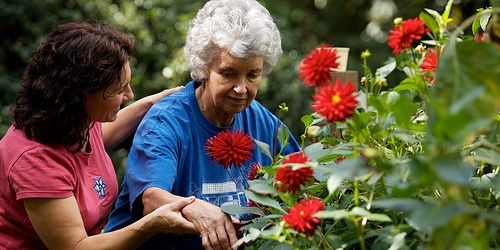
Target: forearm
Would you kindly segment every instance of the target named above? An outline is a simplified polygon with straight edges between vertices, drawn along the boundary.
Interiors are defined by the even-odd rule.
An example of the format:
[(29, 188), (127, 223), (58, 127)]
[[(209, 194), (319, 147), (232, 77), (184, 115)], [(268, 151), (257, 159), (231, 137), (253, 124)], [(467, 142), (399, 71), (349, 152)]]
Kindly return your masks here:
[(138, 247), (148, 239), (156, 234), (158, 230), (154, 226), (151, 216), (145, 216), (143, 219), (139, 220), (132, 224), (128, 226), (118, 230), (112, 232), (100, 234), (84, 238), (78, 245), (75, 249), (135, 249)]
[(161, 206), (165, 204), (169, 204), (183, 198), (183, 197), (172, 194), (169, 192), (160, 188), (154, 187), (152, 187), (145, 190), (142, 195), (143, 215), (145, 215), (149, 214), (156, 209)]
[(134, 131), (145, 114), (153, 104), (148, 98), (143, 98), (127, 106), (119, 111), (117, 117), (115, 121), (107, 123), (103, 123), (102, 127), (103, 131), (103, 139), (106, 149), (111, 149), (115, 147)]

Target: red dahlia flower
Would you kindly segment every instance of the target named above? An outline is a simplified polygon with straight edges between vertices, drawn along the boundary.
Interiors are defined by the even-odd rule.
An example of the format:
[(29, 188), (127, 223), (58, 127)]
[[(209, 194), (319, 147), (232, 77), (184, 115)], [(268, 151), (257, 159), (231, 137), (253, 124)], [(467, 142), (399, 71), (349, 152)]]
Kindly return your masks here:
[(254, 180), (259, 176), (261, 175), (261, 165), (259, 163), (255, 163), (253, 164), (252, 164), (248, 177), (249, 180)]
[(205, 148), (208, 154), (213, 160), (221, 165), (226, 169), (231, 166), (240, 167), (248, 160), (253, 156), (251, 150), (254, 150), (253, 139), (249, 135), (244, 133), (244, 131), (236, 131), (230, 132), (229, 130), (225, 130), (210, 138), (206, 143)]
[(430, 85), (434, 85), (435, 79), (433, 75), (435, 74), (437, 66), (437, 57), (435, 51), (435, 49), (428, 49), (427, 55), (424, 57), (423, 61), (420, 66), (424, 75), (424, 79), (430, 83)]
[(315, 49), (308, 54), (302, 61), (301, 65), (299, 68), (300, 73), (299, 77), (303, 79), (305, 86), (317, 86), (332, 82), (331, 81), (330, 73), (340, 65), (336, 60), (340, 57), (337, 55), (337, 51), (332, 45), (321, 45), (320, 47)]
[(313, 170), (307, 166), (294, 169), (290, 166), (284, 164), (305, 164), (309, 159), (305, 154), (301, 152), (297, 152), (289, 155), (281, 164), (282, 165), (277, 171), (275, 179), (278, 189), (282, 192), (288, 192), (294, 193), (299, 190), (301, 186), (309, 182), (314, 180), (313, 174)]
[(316, 198), (312, 198), (310, 199), (304, 199), (299, 202), (284, 215), (281, 219), (284, 221), (296, 231), (305, 234), (310, 237), (314, 232), (320, 221), (320, 219), (312, 215), (318, 212), (324, 210), (324, 204)]
[(343, 121), (349, 117), (353, 115), (353, 112), (357, 105), (357, 101), (356, 98), (359, 94), (355, 93), (356, 87), (348, 81), (344, 84), (342, 84), (339, 78), (334, 85), (329, 84), (318, 88), (317, 93), (313, 95), (314, 103), (313, 101), (312, 107), (317, 113), (327, 118), (328, 122)]
[(395, 27), (390, 31), (390, 35), (388, 37), (388, 45), (393, 51), (393, 55), (398, 55), (403, 49), (407, 49), (411, 47), (412, 42), (416, 40), (420, 40), (425, 33), (428, 32), (423, 21), (418, 18), (410, 19), (404, 21), (400, 24)]

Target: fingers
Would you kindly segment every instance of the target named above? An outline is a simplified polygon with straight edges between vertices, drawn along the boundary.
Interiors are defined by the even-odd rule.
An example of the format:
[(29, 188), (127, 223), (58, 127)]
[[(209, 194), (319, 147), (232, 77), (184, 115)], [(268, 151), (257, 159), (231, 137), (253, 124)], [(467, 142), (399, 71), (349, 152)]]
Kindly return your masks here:
[(230, 249), (237, 241), (236, 233), (234, 227), (232, 223), (229, 219), (229, 217), (225, 218), (222, 223), (218, 223), (212, 230), (208, 230), (201, 234), (202, 239), (202, 243), (205, 249)]
[(181, 216), (180, 217), (182, 217), (179, 219), (180, 221), (178, 226), (176, 226), (173, 233), (180, 234), (198, 234), (199, 232), (194, 225), (194, 224), (187, 220)]
[(195, 198), (194, 196), (190, 196), (192, 197), (188, 197), (180, 199), (174, 202), (169, 204), (169, 207), (170, 205), (172, 211), (174, 211), (178, 212), (186, 206), (194, 202)]
[(164, 90), (163, 92), (162, 90), (162, 94), (164, 94), (164, 96), (169, 95), (183, 89), (185, 87), (183, 86), (179, 86), (172, 88)]
[[(223, 212), (220, 208), (202, 200), (196, 200), (196, 201), (182, 210), (182, 212), (188, 220), (192, 222), (199, 231), (202, 241), (203, 247), (206, 249), (229, 249), (237, 240), (236, 232), (232, 222), (233, 218)], [(238, 221), (236, 218), (234, 221)]]
[[(238, 239), (237, 238), (235, 229), (232, 221), (226, 220), (225, 223), (225, 230), (227, 233), (228, 238), (229, 236), (229, 247), (230, 247), (236, 243)], [(231, 220), (232, 219), (234, 218), (239, 224), (239, 220), (231, 216)], [(226, 247), (225, 249), (227, 249)]]
[(241, 223), (240, 220), (232, 216), (230, 216), (232, 223)]

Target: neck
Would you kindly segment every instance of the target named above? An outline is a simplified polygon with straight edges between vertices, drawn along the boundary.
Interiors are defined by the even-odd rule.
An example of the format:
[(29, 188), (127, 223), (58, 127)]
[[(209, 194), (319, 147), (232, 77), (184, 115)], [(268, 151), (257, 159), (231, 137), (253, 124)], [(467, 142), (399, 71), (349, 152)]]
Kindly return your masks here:
[(214, 108), (210, 108), (209, 104), (211, 100), (207, 100), (207, 98), (205, 94), (205, 84), (207, 83), (202, 83), (200, 87), (199, 87), (195, 90), (195, 94), (199, 107), (203, 114), (206, 119), (207, 119), (217, 126), (224, 127), (230, 126), (234, 120), (234, 116), (227, 116), (225, 112), (218, 112)]

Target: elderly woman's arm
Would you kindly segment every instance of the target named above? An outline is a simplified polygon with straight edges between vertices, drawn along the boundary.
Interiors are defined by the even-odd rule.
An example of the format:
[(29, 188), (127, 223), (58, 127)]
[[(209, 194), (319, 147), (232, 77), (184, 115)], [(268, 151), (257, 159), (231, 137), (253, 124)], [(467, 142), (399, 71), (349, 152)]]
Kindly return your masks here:
[(183, 89), (183, 85), (175, 88), (168, 89), (153, 95), (148, 96), (140, 99), (120, 110), (118, 113), (117, 119), (113, 122), (103, 123), (102, 127), (103, 131), (103, 138), (105, 149), (112, 149), (115, 147), (134, 131), (143, 117), (152, 105), (164, 97)]
[[(232, 245), (236, 243), (237, 240), (236, 231), (233, 224), (238, 220), (225, 213), (218, 207), (200, 199), (196, 199), (195, 201), (186, 206), (181, 210), (182, 214), (188, 221), (192, 222), (197, 231), (200, 233), (202, 244), (205, 250), (216, 249), (230, 249)], [(165, 190), (155, 187), (150, 187), (144, 191), (142, 197), (143, 211), (143, 215), (146, 215), (153, 211), (158, 207), (165, 204), (170, 204), (184, 198), (173, 194)]]

